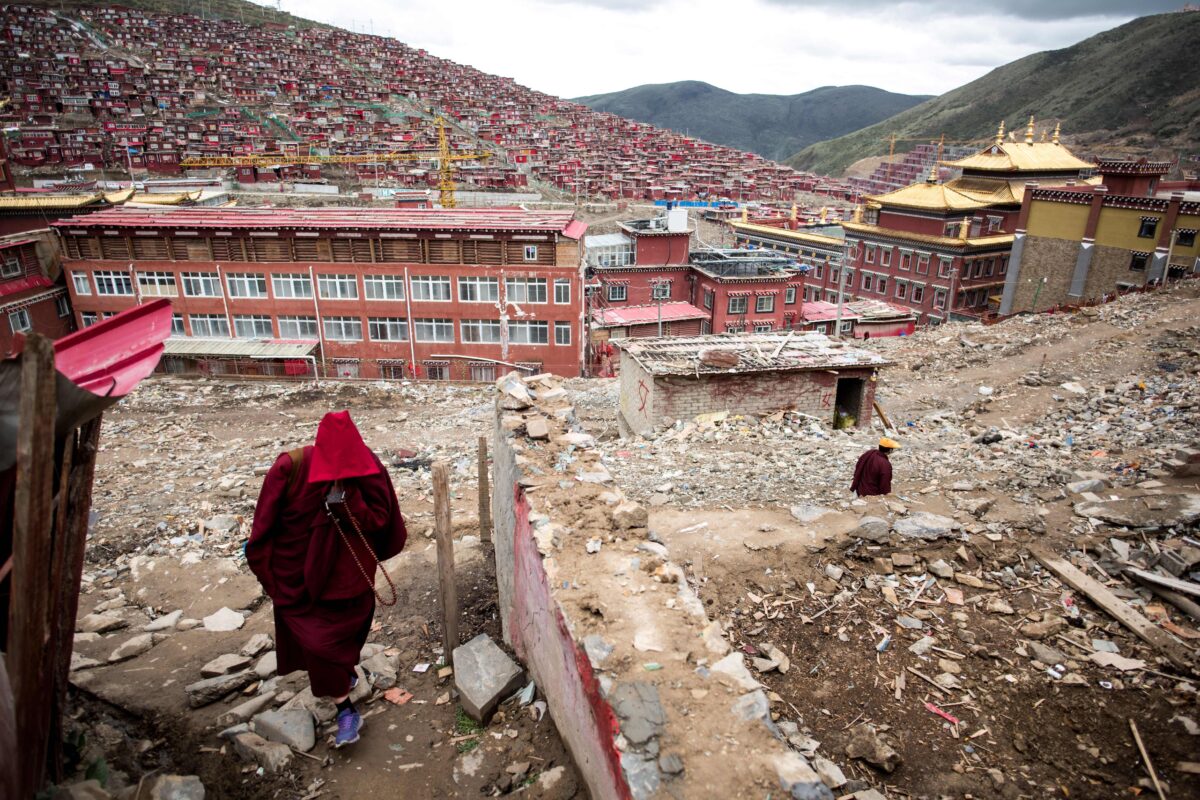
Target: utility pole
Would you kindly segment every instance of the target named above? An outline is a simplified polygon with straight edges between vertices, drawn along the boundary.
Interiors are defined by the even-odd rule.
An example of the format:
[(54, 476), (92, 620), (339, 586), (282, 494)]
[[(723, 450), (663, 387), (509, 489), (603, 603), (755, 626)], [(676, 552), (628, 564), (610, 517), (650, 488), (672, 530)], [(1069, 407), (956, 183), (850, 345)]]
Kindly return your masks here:
[(849, 241), (844, 238), (838, 283), (838, 293), (834, 335), (840, 339), (843, 308), (844, 289), (846, 282), (846, 278), (849, 256)]
[(663, 336), (663, 331), (662, 308), (663, 298), (658, 291), (661, 286), (667, 286), (669, 289), (670, 283), (668, 280), (659, 278), (651, 281), (653, 296), (657, 306), (657, 332), (659, 337)]

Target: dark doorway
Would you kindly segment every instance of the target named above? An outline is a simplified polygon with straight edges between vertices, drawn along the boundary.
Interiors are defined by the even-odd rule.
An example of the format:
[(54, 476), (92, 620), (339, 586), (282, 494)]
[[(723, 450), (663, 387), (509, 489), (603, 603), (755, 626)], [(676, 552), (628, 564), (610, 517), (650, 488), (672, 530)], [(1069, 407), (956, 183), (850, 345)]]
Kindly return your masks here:
[(862, 403), (864, 388), (864, 380), (860, 378), (838, 378), (835, 397), (834, 426), (839, 429), (858, 426)]

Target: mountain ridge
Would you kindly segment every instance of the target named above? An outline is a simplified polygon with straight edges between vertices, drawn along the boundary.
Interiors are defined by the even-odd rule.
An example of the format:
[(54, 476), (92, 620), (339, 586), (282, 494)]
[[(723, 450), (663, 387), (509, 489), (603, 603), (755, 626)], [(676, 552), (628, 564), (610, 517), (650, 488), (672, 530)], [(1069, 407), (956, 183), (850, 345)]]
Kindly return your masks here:
[(662, 84), (646, 84), (615, 92), (571, 99), (595, 109), (695, 136), (706, 141), (754, 152), (767, 158), (779, 160), (814, 142), (838, 136), (884, 119), (923, 101), (929, 96), (903, 95), (868, 86), (825, 86), (794, 95), (740, 94), (700, 81), (679, 81)]

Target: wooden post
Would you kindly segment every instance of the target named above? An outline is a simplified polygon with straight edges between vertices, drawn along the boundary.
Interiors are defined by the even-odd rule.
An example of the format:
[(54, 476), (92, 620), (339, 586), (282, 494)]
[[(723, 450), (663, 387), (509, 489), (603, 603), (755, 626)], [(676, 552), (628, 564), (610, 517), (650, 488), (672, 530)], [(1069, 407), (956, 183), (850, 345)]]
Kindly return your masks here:
[(442, 617), (442, 635), (445, 664), (453, 665), (453, 649), (459, 645), (458, 619), (459, 615), (454, 565), (453, 538), (449, 492), (448, 469), (445, 462), (434, 462), (432, 467), (440, 606)]
[(7, 664), (13, 691), (17, 732), (22, 744), (16, 797), (34, 797), (43, 784), (53, 681), (47, 680), (50, 594), (58, 588), (51, 585), (51, 540), (56, 404), (56, 379), (52, 341), (35, 333), (27, 338), (22, 356), (20, 401), (16, 451), (16, 481), (14, 497), (12, 586)]
[(480, 537), (482, 542), (487, 543), (492, 541), (491, 530), (489, 477), (488, 468), (488, 450), (486, 437), (481, 436), (478, 440), (478, 498)]
[(55, 780), (61, 782), (61, 752), (63, 737), (62, 720), (64, 716), (74, 633), (85, 553), (95, 467), (102, 417), (96, 417), (83, 425), (76, 436), (72, 434), (64, 450), (64, 460), (73, 448), (70, 459), (73, 464), (65, 491), (60, 487), (60, 498), (65, 496), (67, 509), (65, 525), (55, 531), (55, 569), (61, 569), (62, 580), (54, 585), (60, 586), (56, 610), (50, 621), (53, 626), (54, 688), (55, 693), (50, 726), (51, 769)]

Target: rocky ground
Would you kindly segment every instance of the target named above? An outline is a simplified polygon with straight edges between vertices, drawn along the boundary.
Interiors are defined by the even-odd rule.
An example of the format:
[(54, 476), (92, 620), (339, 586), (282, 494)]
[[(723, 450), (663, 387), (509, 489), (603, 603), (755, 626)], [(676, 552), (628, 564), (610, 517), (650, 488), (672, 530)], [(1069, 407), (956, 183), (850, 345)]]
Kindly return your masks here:
[[(1199, 291), (1185, 287), (1071, 315), (1016, 319), (994, 327), (954, 324), (903, 339), (873, 340), (867, 344), (896, 363), (882, 373), (877, 395), (900, 440), (893, 496), (863, 503), (847, 492), (854, 461), (883, 428), (835, 433), (827, 422), (783, 410), (760, 418), (730, 416), (713, 424), (684, 421), (647, 439), (618, 439), (616, 381), (571, 381), (572, 400), (625, 493), (651, 507), (651, 530), (675, 552), (689, 554), (688, 578), (770, 694), (772, 729), (817, 766), (839, 796), (1002, 798), (1156, 796), (1131, 727), (1132, 721), (1169, 797), (1200, 796), (1200, 721), (1194, 668), (1197, 620), (1132, 578), (1131, 567), (1197, 584), (1198, 452)], [(79, 773), (104, 755), (110, 762), (109, 790), (133, 784), (147, 771), (199, 774), (213, 797), (351, 797), (584, 796), (538, 694), (508, 703), (482, 731), (459, 714), (453, 676), (440, 675), (429, 460), (450, 463), (464, 640), (482, 631), (499, 639), (490, 548), (476, 538), (475, 442), (491, 431), (492, 388), (406, 384), (279, 385), (162, 378), (149, 381), (105, 419), (75, 665), (78, 729), (90, 733)], [(351, 750), (331, 751), (323, 725), (290, 750), (218, 736), (250, 714), (298, 706), (329, 713), (305, 697), (304, 681), (270, 672), (271, 611), (240, 554), (262, 473), (277, 453), (310, 440), (322, 412), (350, 407), (370, 445), (386, 456), (410, 527), (410, 546), (388, 567), (402, 598), (395, 609), (380, 609), (371, 639), (365, 740)], [(1169, 640), (1148, 643), (1045, 565), (1063, 556)]]

